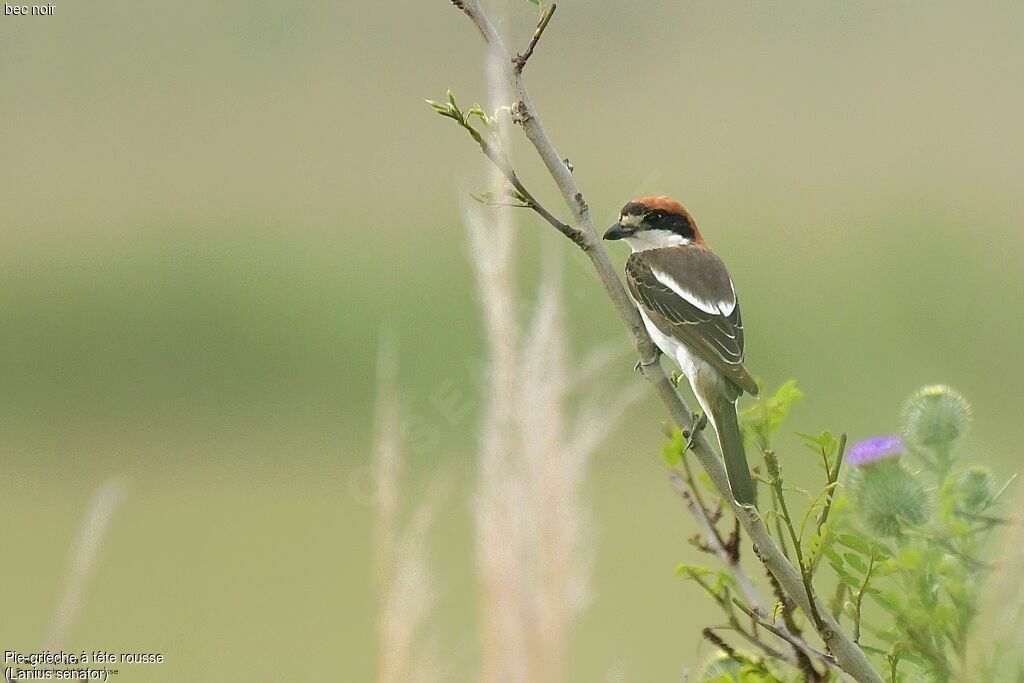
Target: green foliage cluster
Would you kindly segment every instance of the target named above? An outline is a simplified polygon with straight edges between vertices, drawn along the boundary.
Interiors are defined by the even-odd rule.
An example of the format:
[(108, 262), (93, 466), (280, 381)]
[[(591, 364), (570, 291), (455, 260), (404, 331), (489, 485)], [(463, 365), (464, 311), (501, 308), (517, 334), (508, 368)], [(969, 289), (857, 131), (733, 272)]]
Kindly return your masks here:
[[(771, 492), (762, 515), (789, 559), (800, 572), (807, 592), (828, 595), (831, 612), (891, 682), (981, 680), (982, 672), (969, 670), (969, 645), (977, 635), (981, 591), (990, 566), (984, 558), (990, 532), (1004, 522), (996, 507), (1009, 482), (999, 487), (988, 469), (966, 461), (958, 446), (970, 423), (970, 406), (959, 393), (943, 385), (922, 388), (908, 399), (901, 414), (901, 434), (865, 440), (847, 450), (845, 434), (797, 434), (822, 468), (824, 481), (820, 491), (812, 492), (786, 485), (773, 443), (795, 403), (804, 396), (791, 380), (740, 415), (748, 441), (748, 458), (764, 462), (756, 478)], [(698, 583), (726, 613), (726, 625), (705, 628), (705, 637), (717, 647), (714, 655), (700, 671), (698, 680), (715, 683), (814, 680), (837, 680), (838, 673), (826, 657), (786, 655), (787, 642), (737, 618), (736, 607), (749, 616), (753, 610), (736, 591), (738, 560), (729, 572), (682, 564), (679, 573)], [(804, 642), (819, 614), (804, 614), (775, 586), (776, 603), (768, 622), (784, 625)], [(689, 474), (684, 436), (676, 431), (663, 449), (664, 462), (682, 475)], [(1024, 680), (1005, 670), (984, 680)], [(742, 636), (743, 647), (725, 642), (726, 630)], [(692, 480), (706, 498), (714, 495), (709, 483)]]
[[(497, 117), (499, 112), (490, 115), (478, 104), (463, 112), (452, 91), (448, 90), (444, 101), (426, 100), (436, 113), (453, 121), (466, 131), (489, 159), (508, 176), (514, 178), (515, 174), (507, 157), (501, 149), (498, 133)], [(535, 204), (518, 182), (505, 182), (500, 188), (469, 194), (472, 199), (482, 204), (492, 206), (511, 206), (517, 208), (534, 208)]]

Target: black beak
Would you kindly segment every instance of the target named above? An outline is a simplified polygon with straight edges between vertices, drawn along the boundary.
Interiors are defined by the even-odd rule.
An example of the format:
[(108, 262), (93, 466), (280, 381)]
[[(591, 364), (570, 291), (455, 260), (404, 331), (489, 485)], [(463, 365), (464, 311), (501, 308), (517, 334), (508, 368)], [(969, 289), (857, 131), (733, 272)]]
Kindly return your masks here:
[(619, 222), (615, 222), (603, 235), (603, 239), (608, 240), (619, 240), (632, 234), (632, 231), (624, 227)]

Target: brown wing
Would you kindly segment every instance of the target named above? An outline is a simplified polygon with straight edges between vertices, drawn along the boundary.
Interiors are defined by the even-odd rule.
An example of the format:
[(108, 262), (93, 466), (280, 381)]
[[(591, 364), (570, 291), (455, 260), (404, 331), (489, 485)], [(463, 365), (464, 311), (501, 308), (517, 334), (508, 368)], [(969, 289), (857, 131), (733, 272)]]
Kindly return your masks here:
[(732, 282), (721, 260), (707, 249), (695, 246), (638, 251), (630, 256), (626, 264), (627, 283), (634, 298), (662, 332), (686, 344), (694, 353), (717, 369), (739, 388), (753, 395), (758, 393), (757, 386), (744, 367), (744, 337), (741, 311)]

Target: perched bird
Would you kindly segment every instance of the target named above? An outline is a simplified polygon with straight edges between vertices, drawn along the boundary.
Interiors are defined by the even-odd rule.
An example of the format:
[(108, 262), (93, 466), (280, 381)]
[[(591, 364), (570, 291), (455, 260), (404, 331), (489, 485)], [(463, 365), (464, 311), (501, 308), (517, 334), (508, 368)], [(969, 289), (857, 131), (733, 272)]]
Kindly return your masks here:
[(744, 367), (744, 335), (740, 308), (734, 285), (722, 260), (709, 248), (688, 211), (678, 202), (666, 196), (646, 196), (629, 202), (622, 209), (618, 221), (603, 234), (605, 240), (624, 240), (633, 248), (625, 267), (628, 286), (648, 331), (660, 350), (678, 364), (718, 436), (734, 498), (741, 504), (755, 505), (756, 490), (746, 460), (735, 404), (744, 391), (756, 396), (759, 388)]

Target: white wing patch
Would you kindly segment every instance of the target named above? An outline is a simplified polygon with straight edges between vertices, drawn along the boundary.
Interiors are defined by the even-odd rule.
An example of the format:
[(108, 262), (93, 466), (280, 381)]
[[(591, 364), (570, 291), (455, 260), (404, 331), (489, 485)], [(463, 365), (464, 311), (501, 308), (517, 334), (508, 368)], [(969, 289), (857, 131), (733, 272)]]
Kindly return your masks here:
[(717, 301), (707, 300), (697, 296), (679, 283), (670, 274), (652, 267), (651, 272), (657, 280), (694, 306), (707, 314), (728, 316), (732, 314), (736, 307), (737, 301), (734, 285), (730, 279), (731, 298)]

